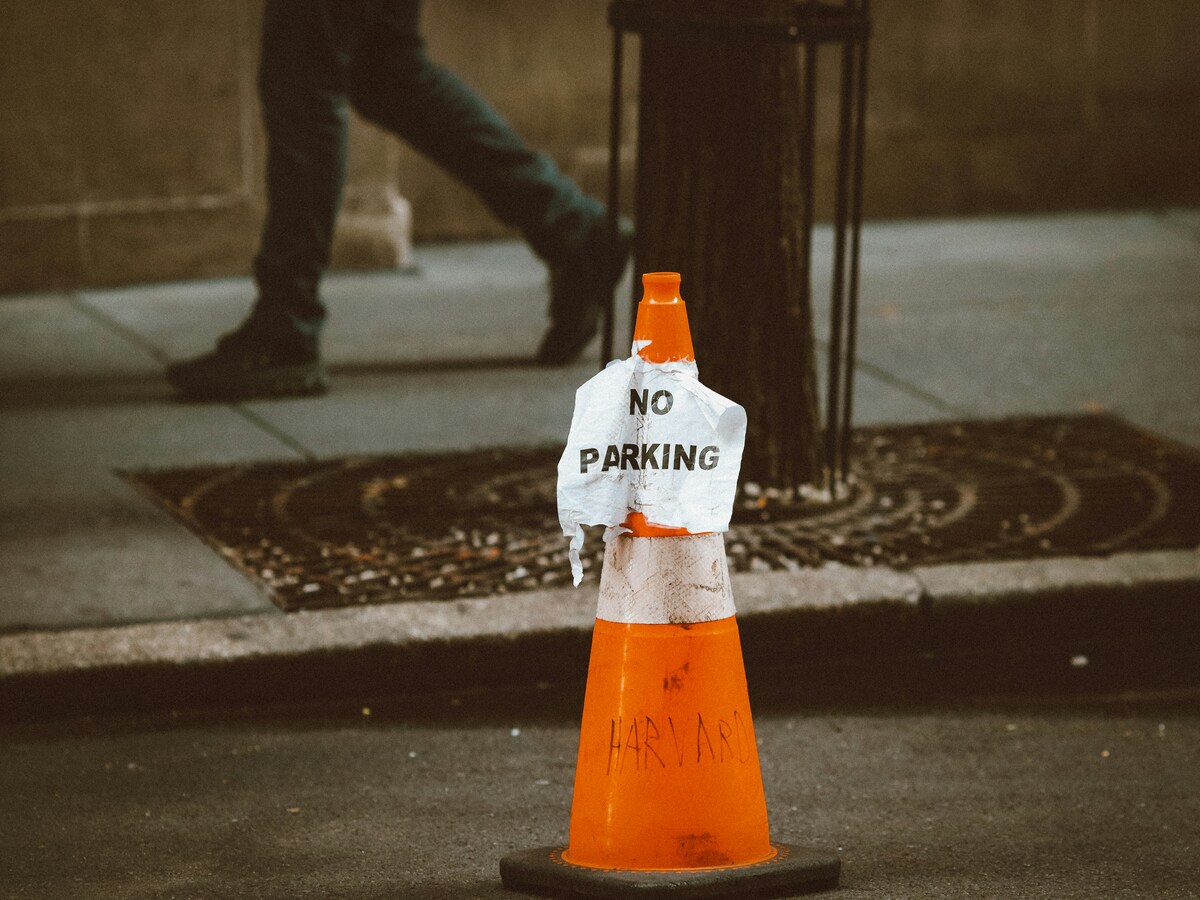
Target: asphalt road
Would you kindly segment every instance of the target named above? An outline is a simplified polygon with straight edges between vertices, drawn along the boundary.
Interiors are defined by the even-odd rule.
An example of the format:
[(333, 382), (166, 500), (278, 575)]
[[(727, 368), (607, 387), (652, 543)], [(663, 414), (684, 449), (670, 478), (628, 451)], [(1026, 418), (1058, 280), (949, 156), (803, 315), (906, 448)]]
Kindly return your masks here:
[[(496, 865), (506, 853), (565, 840), (578, 727), (579, 689), (547, 689), (506, 694), (446, 695), (350, 706), (188, 713), (15, 726), (0, 730), (0, 894), (3, 898), (504, 897)], [(906, 898), (1017, 897), (1198, 897), (1200, 889), (1200, 692), (1179, 690), (1155, 695), (1025, 699), (927, 707), (819, 709), (795, 707), (777, 699), (762, 703), (755, 715), (773, 838), (838, 849), (844, 863), (840, 896)]]

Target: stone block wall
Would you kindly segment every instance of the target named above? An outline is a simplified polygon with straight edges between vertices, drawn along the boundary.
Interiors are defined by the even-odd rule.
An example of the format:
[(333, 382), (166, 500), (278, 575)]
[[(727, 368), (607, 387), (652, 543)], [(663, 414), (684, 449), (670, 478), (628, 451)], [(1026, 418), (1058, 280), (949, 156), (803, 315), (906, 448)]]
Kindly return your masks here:
[(1151, 207), (1200, 202), (1200, 80), (1197, 76), (1196, 40), (1200, 33), (1200, 4), (1186, 0), (1131, 3), (1119, 0), (886, 0), (876, 3), (876, 38), (871, 58), (867, 213), (876, 216), (956, 215), (1106, 207)]
[[(255, 92), (261, 0), (207, 0), (201, 4), (168, 0), (71, 0), (65, 3), (7, 0), (0, 7), (0, 244), (0, 292), (243, 273), (249, 271), (263, 214), (263, 141)], [(406, 208), (393, 200), (399, 146), (377, 130), (354, 123), (345, 210), (334, 261), (361, 267), (402, 264), (408, 249)]]

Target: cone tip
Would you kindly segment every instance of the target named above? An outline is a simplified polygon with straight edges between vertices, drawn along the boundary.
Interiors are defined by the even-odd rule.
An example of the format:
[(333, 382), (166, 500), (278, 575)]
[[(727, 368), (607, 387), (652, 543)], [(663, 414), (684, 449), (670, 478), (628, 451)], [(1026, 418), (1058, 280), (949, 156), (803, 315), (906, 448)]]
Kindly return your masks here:
[(642, 346), (637, 352), (642, 358), (655, 363), (694, 359), (694, 355), (685, 303), (679, 295), (680, 274), (676, 272), (653, 272), (643, 274), (644, 295), (638, 306), (633, 339)]
[(642, 281), (644, 292), (644, 300), (653, 303), (659, 303), (682, 302), (678, 292), (681, 281), (680, 273), (675, 272), (652, 272), (643, 274)]

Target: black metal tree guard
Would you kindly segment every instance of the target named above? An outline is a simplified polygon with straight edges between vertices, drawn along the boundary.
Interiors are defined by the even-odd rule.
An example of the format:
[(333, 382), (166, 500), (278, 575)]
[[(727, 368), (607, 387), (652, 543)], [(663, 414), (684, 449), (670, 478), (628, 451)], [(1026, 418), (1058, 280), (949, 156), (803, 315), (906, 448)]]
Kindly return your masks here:
[[(844, 0), (840, 4), (807, 0), (793, 0), (785, 16), (775, 18), (729, 19), (701, 16), (662, 16), (644, 8), (637, 0), (611, 0), (608, 19), (613, 32), (609, 149), (608, 220), (610, 256), (616, 253), (620, 190), (620, 165), (622, 78), (625, 35), (663, 29), (700, 31), (710, 36), (752, 36), (804, 45), (801, 177), (804, 190), (802, 251), (811, 259), (812, 247), (817, 51), (821, 44), (841, 44), (841, 76), (838, 109), (838, 147), (835, 190), (833, 264), (826, 408), (824, 418), (825, 487), (835, 492), (846, 482), (856, 346), (868, 41), (870, 30), (869, 0)], [(605, 313), (600, 364), (604, 366), (613, 356), (614, 306), (611, 298)], [(634, 319), (638, 300), (636, 277), (633, 292)]]

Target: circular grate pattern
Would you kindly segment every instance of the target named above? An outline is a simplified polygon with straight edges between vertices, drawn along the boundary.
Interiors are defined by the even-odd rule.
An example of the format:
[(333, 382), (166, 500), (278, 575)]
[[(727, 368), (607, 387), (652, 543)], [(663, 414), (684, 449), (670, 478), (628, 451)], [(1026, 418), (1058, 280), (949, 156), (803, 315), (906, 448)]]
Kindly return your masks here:
[[(725, 545), (734, 571), (796, 570), (829, 562), (902, 568), (929, 563), (1111, 553), (1120, 550), (1195, 548), (1200, 542), (1200, 453), (1101, 415), (861, 429), (854, 434), (850, 489), (834, 503), (787, 502), (751, 488), (740, 498)], [(570, 584), (566, 540), (559, 532), (555, 499), (558, 447), (385, 457), (132, 473), (128, 476), (199, 533), (236, 567), (267, 585), (281, 608), (293, 609), (477, 596)], [(598, 534), (589, 536), (585, 572), (597, 573), (604, 551)]]

